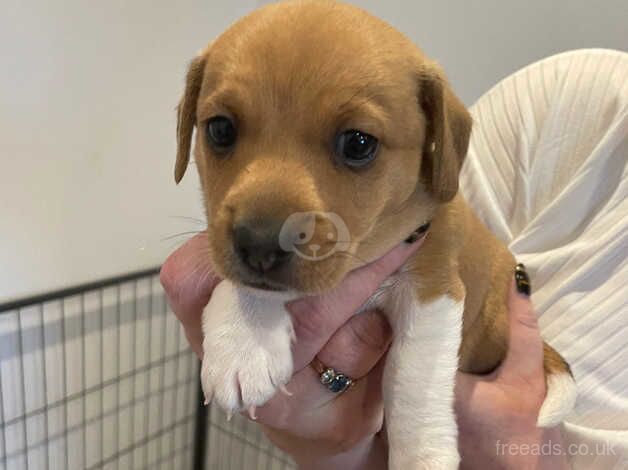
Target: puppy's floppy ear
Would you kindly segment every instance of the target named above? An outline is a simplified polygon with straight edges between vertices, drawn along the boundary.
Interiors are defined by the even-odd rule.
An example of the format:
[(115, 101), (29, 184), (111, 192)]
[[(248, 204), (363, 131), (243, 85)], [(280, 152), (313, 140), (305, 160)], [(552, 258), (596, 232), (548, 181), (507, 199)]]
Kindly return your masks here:
[(454, 198), (458, 190), (459, 173), (467, 152), (472, 125), (472, 119), (462, 102), (453, 94), (443, 74), (437, 66), (429, 65), (420, 72), (419, 102), (426, 117), (426, 133), (423, 151), (423, 159), (421, 169), (421, 175), (429, 190), (438, 201), (447, 202)]
[(202, 83), (205, 64), (205, 54), (201, 54), (194, 59), (190, 64), (187, 72), (185, 90), (177, 109), (178, 114), (177, 123), (177, 152), (175, 168), (175, 182), (178, 184), (181, 180), (185, 172), (188, 165), (192, 138), (196, 120), (196, 110), (198, 98)]

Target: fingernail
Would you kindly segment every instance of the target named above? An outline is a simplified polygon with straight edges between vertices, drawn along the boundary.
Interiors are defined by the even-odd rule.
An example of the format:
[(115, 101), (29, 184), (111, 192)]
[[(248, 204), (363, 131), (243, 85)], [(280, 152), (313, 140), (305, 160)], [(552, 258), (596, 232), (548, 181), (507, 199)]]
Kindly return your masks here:
[(515, 279), (517, 291), (521, 294), (526, 296), (530, 296), (531, 292), (531, 286), (529, 277), (525, 269), (525, 267), (522, 263), (518, 263), (515, 268)]
[(280, 385), (279, 388), (280, 391), (285, 395), (289, 397), (292, 397), (293, 395), (287, 388), (285, 385)]
[(404, 241), (408, 244), (411, 244), (417, 241), (418, 239), (418, 234), (415, 232), (414, 232)]
[(410, 235), (405, 241), (406, 243), (411, 244), (419, 240), (424, 233), (426, 233), (430, 226), (430, 222), (427, 222), (421, 226)]

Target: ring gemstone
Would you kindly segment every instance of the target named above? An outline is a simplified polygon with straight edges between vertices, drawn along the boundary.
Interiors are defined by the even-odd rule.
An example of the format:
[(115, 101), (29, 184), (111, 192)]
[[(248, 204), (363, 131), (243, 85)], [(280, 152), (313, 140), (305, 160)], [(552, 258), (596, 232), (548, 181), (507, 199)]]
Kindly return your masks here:
[(345, 391), (351, 384), (351, 379), (343, 374), (337, 374), (328, 386), (329, 390), (334, 393), (339, 393)]

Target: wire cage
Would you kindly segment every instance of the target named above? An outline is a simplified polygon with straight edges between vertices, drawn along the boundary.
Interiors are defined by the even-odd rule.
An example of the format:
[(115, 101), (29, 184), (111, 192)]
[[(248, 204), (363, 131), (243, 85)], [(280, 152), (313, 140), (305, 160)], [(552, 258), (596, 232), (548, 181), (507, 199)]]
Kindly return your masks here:
[(155, 269), (0, 305), (0, 470), (147, 469), (294, 469), (291, 461), (264, 438), (259, 427), (240, 416), (229, 422), (219, 409), (202, 406), (197, 360), (189, 348), (181, 327), (169, 309)]

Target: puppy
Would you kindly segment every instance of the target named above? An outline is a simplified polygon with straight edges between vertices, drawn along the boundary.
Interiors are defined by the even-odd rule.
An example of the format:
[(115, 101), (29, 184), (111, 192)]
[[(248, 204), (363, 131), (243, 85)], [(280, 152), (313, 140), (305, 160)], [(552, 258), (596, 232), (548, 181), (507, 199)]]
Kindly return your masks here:
[[(204, 351), (202, 378), (205, 395), (230, 413), (265, 404), (292, 375), (291, 343), (294, 330), (283, 303), (292, 298), (333, 289), (349, 271), (378, 258), (415, 232), (430, 229), (421, 248), (394, 277), (390, 278), (369, 302), (386, 313), (394, 332), (383, 379), (390, 469), (426, 468), (451, 469), (458, 467), (457, 432), (453, 406), (455, 372), (487, 373), (499, 366), (507, 349), (506, 298), (516, 260), (477, 218), (458, 193), (458, 175), (467, 150), (472, 123), (468, 112), (452, 92), (441, 70), (396, 29), (355, 7), (326, 0), (278, 3), (261, 8), (234, 24), (191, 62), (178, 114), (178, 150), (175, 173), (177, 183), (184, 176), (194, 136), (194, 156), (201, 181), (208, 220), (209, 256), (216, 273), (223, 277), (203, 315)], [(575, 404), (575, 388), (567, 363), (551, 348), (545, 344), (545, 369), (548, 392), (538, 419), (539, 427), (556, 425)]]

